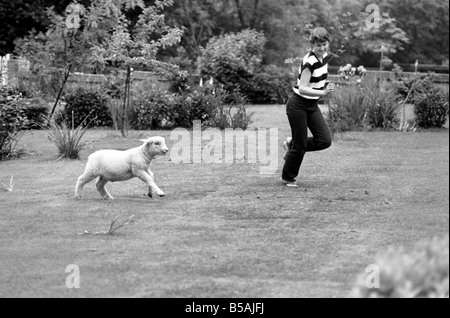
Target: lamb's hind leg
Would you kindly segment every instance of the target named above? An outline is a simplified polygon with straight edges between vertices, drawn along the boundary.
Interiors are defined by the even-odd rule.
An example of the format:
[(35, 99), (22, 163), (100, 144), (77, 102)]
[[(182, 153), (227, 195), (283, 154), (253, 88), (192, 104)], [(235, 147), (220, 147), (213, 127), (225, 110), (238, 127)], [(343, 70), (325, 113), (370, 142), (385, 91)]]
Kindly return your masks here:
[(98, 191), (104, 200), (112, 200), (113, 198), (107, 190), (105, 186), (108, 181), (100, 176), (99, 176), (96, 182), (96, 187)]
[(90, 173), (85, 173), (79, 177), (75, 188), (75, 198), (77, 199), (81, 199), (82, 193), (82, 192), (84, 185), (90, 182), (96, 178), (96, 175), (88, 174)]

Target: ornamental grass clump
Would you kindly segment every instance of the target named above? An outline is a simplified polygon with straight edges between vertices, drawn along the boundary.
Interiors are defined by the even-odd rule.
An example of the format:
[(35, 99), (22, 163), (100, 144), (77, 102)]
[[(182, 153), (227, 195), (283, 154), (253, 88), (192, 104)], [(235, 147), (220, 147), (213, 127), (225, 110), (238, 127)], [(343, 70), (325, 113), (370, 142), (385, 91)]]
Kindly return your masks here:
[[(442, 238), (436, 238), (427, 242), (419, 242), (410, 252), (403, 248), (397, 249), (391, 249), (384, 255), (377, 260), (376, 265), (379, 269), (379, 278), (375, 277), (373, 273), (366, 275), (361, 275), (358, 280), (357, 284), (351, 293), (351, 297), (362, 298), (449, 298), (449, 236)], [(377, 279), (379, 283), (377, 287), (373, 284), (367, 284), (368, 280), (372, 283)]]
[(364, 82), (364, 103), (361, 107), (366, 110), (364, 126), (373, 129), (381, 128), (386, 130), (398, 128), (400, 122), (399, 113), (402, 104), (398, 100), (396, 92), (389, 83), (372, 79)]
[(49, 119), (49, 128), (46, 130), (48, 131), (47, 138), (57, 146), (59, 152), (59, 156), (58, 160), (63, 158), (74, 159), (79, 159), (79, 153), (83, 150), (87, 143), (81, 141), (88, 128), (89, 124), (84, 125), (89, 115), (75, 128), (74, 122), (72, 120), (72, 127), (68, 127), (64, 121), (60, 123), (56, 123), (55, 121)]

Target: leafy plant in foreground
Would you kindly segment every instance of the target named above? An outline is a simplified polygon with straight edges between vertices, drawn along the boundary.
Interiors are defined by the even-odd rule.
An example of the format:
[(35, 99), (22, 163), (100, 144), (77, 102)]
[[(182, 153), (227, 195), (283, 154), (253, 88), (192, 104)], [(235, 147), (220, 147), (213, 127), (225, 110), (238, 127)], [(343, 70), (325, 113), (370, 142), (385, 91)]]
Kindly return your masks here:
[(72, 122), (72, 126), (70, 129), (65, 122), (57, 123), (55, 121), (49, 120), (49, 128), (46, 130), (48, 131), (47, 138), (51, 141), (57, 146), (60, 156), (58, 160), (62, 158), (79, 159), (79, 154), (81, 150), (83, 150), (86, 144), (83, 142), (81, 140), (88, 128), (88, 124), (84, 126), (84, 122), (87, 118), (75, 128), (73, 121)]

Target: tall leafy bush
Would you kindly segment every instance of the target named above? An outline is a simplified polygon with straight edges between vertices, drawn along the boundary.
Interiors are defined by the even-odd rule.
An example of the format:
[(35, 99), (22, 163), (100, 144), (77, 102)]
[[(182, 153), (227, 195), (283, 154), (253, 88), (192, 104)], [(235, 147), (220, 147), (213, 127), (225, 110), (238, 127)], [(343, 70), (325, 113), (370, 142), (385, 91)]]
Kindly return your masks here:
[(0, 86), (0, 160), (9, 159), (20, 154), (15, 150), (18, 143), (29, 123), (29, 121), (25, 113), (22, 96), (15, 90), (7, 87), (1, 88)]
[(96, 91), (92, 91), (87, 89), (79, 88), (75, 93), (67, 96), (63, 114), (62, 115), (64, 121), (70, 125), (72, 124), (72, 119), (75, 126), (81, 125), (89, 114), (92, 119), (91, 126), (100, 127), (110, 127), (114, 124), (108, 106), (109, 101), (106, 95)]
[(447, 120), (449, 113), (449, 104), (444, 92), (443, 92), (438, 88), (434, 88), (429, 91), (417, 97), (416, 98), (416, 102), (414, 110), (417, 125), (422, 128), (439, 128), (443, 127)]
[(274, 65), (266, 65), (256, 70), (254, 75), (243, 81), (240, 88), (243, 95), (247, 97), (249, 103), (254, 104), (285, 104), (292, 91), (292, 84), (291, 82), (292, 76), (288, 70)]
[(207, 44), (205, 48), (201, 50), (201, 54), (198, 60), (198, 66), (201, 75), (207, 78), (212, 77), (221, 84), (224, 85), (225, 90), (230, 91), (237, 90), (246, 79), (250, 79), (255, 73), (260, 66), (263, 58), (264, 46), (267, 40), (263, 34), (254, 30), (248, 29), (238, 33), (232, 33), (218, 37), (213, 37)]

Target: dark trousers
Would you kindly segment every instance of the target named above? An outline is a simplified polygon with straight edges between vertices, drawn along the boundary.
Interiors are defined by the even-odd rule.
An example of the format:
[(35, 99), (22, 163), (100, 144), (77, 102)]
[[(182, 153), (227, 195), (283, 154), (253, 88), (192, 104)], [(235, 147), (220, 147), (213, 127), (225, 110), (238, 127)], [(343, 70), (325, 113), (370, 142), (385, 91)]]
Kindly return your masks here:
[[(292, 140), (290, 144), (290, 149), (288, 152), (282, 174), (283, 179), (288, 180), (294, 180), (298, 175), (303, 159), (306, 152), (317, 151), (325, 149), (331, 145), (332, 139), (330, 131), (318, 105), (317, 101), (312, 100), (308, 100), (294, 93), (287, 103), (287, 114), (292, 133)], [(312, 137), (308, 137), (308, 127), (312, 134)]]

